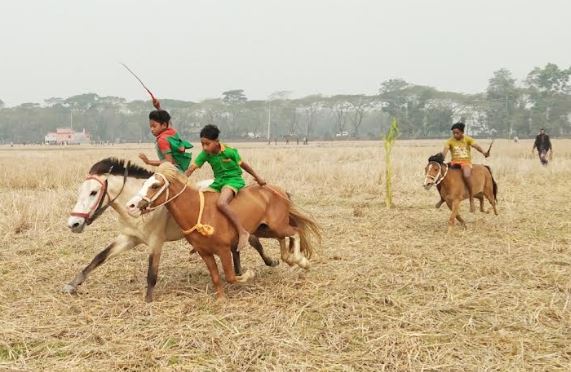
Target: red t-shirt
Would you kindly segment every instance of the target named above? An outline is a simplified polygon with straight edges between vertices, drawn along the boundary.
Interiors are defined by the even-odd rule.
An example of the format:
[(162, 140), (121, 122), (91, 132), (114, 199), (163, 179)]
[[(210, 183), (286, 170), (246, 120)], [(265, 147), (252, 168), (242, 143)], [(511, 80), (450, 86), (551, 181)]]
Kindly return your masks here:
[(171, 149), (170, 144), (167, 139), (177, 133), (175, 129), (173, 128), (168, 128), (162, 132), (157, 136), (156, 137), (156, 141), (158, 152), (160, 152), (159, 156), (163, 154), (163, 159), (165, 154), (171, 153)]

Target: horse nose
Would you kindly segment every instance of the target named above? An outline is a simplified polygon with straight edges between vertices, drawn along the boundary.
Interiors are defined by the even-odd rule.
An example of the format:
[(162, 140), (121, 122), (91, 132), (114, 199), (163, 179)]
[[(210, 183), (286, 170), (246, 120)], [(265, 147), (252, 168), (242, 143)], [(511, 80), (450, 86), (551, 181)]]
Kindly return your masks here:
[[(142, 210), (143, 209), (147, 208), (148, 204), (149, 203), (145, 200), (142, 200), (138, 202), (136, 206), (137, 208)], [(135, 207), (134, 205), (133, 207)]]
[(68, 228), (73, 232), (78, 232), (76, 233), (82, 232), (82, 231), (85, 226), (85, 221), (82, 219), (76, 218), (74, 217), (70, 217), (67, 224)]

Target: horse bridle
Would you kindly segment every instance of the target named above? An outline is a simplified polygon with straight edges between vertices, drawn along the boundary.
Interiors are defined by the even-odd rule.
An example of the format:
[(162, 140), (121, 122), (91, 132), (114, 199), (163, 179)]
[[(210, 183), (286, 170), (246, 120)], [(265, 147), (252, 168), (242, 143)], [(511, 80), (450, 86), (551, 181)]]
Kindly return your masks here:
[[(430, 164), (430, 168), (428, 170), (426, 176), (425, 174), (425, 179), (429, 179), (437, 186), (441, 183), (446, 176), (448, 172), (449, 168), (448, 165), (439, 163), (434, 161), (433, 161), (428, 164)], [(432, 176), (428, 174), (433, 164), (436, 164), (438, 167), (438, 172), (436, 176)], [(446, 168), (444, 174), (442, 174), (442, 169), (443, 165)]]
[[(76, 217), (81, 217), (85, 219), (85, 223), (89, 225), (102, 214), (103, 214), (108, 207), (119, 197), (124, 189), (127, 180), (128, 174), (128, 169), (126, 166), (125, 168), (122, 186), (118, 194), (113, 198), (109, 195), (108, 190), (108, 178), (106, 177), (104, 182), (98, 177), (94, 175), (89, 175), (85, 178), (84, 182), (88, 180), (94, 180), (101, 184), (102, 189), (97, 200), (90, 208), (88, 212), (71, 212), (70, 215)], [(104, 200), (106, 195), (109, 199), (109, 202), (107, 204), (103, 205)], [(113, 168), (112, 166), (107, 173), (108, 176)]]
[(137, 195), (143, 200), (147, 202), (149, 206), (150, 205), (157, 200), (160, 195), (166, 190), (166, 195), (165, 202), (155, 206), (145, 208), (145, 211), (148, 212), (156, 209), (173, 201), (185, 191), (187, 187), (186, 182), (182, 189), (169, 200), (169, 189), (170, 183), (164, 175), (160, 173), (155, 173), (155, 176), (159, 176), (163, 179), (164, 183), (158, 191), (149, 199), (146, 195), (142, 195), (140, 190)]

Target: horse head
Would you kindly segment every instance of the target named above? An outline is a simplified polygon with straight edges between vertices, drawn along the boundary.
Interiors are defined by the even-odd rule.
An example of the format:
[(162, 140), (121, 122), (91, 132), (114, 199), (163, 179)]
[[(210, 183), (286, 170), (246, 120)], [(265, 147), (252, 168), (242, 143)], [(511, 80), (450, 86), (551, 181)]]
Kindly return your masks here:
[(425, 168), (425, 177), (423, 185), (426, 190), (430, 189), (433, 185), (437, 185), (441, 182), (444, 177), (442, 174), (442, 171), (445, 166), (444, 161), (444, 157), (441, 152), (437, 154), (429, 157), (428, 162)]
[(79, 188), (78, 198), (76, 203), (71, 212), (67, 222), (68, 228), (75, 233), (80, 233), (84, 230), (85, 226), (91, 224), (95, 218), (97, 210), (101, 207), (105, 200), (110, 198), (107, 192), (108, 184), (107, 178), (103, 176), (89, 174)]
[[(139, 191), (127, 203), (127, 209), (129, 214), (133, 217), (137, 217), (144, 213), (155, 209), (170, 202), (186, 189), (187, 185), (187, 178), (177, 170), (175, 166), (168, 162), (164, 162), (158, 167), (157, 172), (147, 179)], [(182, 184), (183, 188), (176, 194), (172, 192), (173, 184)], [(171, 193), (174, 196), (170, 197)]]
[(145, 169), (120, 159), (112, 158), (106, 158), (94, 164), (89, 171), (87, 176), (79, 188), (78, 197), (76, 203), (71, 212), (67, 222), (68, 228), (75, 233), (82, 233), (86, 225), (90, 225), (97, 218), (119, 197), (126, 185), (128, 177), (143, 178), (149, 177), (152, 173)]

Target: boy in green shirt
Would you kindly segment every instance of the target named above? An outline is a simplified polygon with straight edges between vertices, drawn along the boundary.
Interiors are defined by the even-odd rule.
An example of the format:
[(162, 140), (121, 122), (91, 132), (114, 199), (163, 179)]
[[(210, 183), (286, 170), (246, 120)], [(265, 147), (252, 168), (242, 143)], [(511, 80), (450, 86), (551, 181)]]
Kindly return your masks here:
[(476, 144), (474, 139), (464, 134), (465, 127), (464, 123), (458, 122), (451, 127), (452, 134), (453, 136), (446, 141), (442, 154), (445, 160), (447, 152), (451, 151), (451, 165), (460, 167), (462, 171), (464, 181), (469, 191), (470, 212), (474, 213), (475, 209), (474, 205), (471, 178), (472, 165), (471, 152), (472, 147), (482, 153), (486, 158), (489, 156), (489, 152), (485, 152), (478, 144)]
[(229, 208), (229, 204), (241, 188), (245, 187), (245, 182), (242, 176), (242, 169), (252, 175), (260, 186), (267, 184), (248, 164), (242, 161), (237, 149), (232, 148), (219, 142), (219, 137), (220, 131), (215, 125), (207, 125), (200, 131), (201, 142), (203, 150), (196, 158), (185, 174), (189, 176), (206, 162), (210, 164), (214, 173), (215, 181), (208, 187), (213, 190), (220, 193), (217, 203), (217, 206), (223, 214), (225, 214), (238, 231), (239, 236), (238, 249), (248, 246), (249, 233), (241, 224), (236, 214)]

